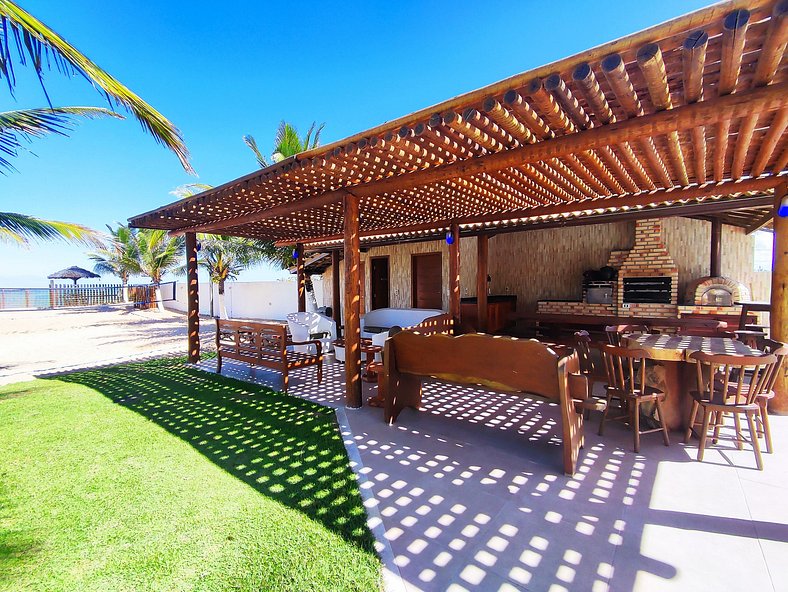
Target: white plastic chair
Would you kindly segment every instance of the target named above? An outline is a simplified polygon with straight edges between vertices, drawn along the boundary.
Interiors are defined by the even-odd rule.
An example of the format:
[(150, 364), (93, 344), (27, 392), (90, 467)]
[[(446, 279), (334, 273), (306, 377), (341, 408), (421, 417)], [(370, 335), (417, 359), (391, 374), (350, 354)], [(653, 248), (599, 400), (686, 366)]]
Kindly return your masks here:
[[(333, 319), (314, 312), (294, 312), (287, 315), (287, 320), (289, 328), (293, 341), (307, 341), (317, 339), (321, 341), (323, 353), (327, 353), (333, 350), (333, 341), (337, 338), (336, 323)], [(315, 353), (315, 348), (311, 345), (305, 345), (303, 346), (293, 346), (293, 350), (300, 353)]]

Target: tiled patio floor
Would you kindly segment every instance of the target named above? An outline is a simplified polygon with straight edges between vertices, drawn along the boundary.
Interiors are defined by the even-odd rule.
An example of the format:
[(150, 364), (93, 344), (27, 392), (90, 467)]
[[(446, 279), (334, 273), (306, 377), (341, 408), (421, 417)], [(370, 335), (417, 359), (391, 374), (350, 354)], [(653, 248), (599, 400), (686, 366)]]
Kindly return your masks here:
[[(683, 446), (677, 433), (667, 449), (658, 434), (644, 437), (640, 455), (633, 453), (631, 433), (623, 426), (611, 424), (603, 438), (596, 435), (598, 417), (593, 416), (586, 430), (586, 445), (577, 475), (570, 479), (561, 473), (557, 406), (482, 389), (431, 385), (425, 388), (425, 411), (404, 410), (395, 426), (384, 425), (381, 409), (347, 410), (348, 423), (363, 466), (356, 466), (371, 496), (367, 504), (376, 508), (406, 590), (534, 590), (624, 591), (628, 590), (755, 591), (788, 590), (788, 417), (773, 417), (776, 454), (765, 455), (765, 471), (756, 471), (751, 450), (738, 451), (727, 441), (724, 452), (709, 450), (703, 463), (695, 462), (696, 445)], [(314, 367), (291, 374), (291, 393), (329, 406), (343, 407), (344, 366), (328, 363), (323, 384), (316, 386)], [(277, 375), (226, 361), (224, 374), (279, 387)], [(214, 371), (214, 360), (201, 363), (203, 369)], [(366, 384), (365, 400), (376, 387)]]

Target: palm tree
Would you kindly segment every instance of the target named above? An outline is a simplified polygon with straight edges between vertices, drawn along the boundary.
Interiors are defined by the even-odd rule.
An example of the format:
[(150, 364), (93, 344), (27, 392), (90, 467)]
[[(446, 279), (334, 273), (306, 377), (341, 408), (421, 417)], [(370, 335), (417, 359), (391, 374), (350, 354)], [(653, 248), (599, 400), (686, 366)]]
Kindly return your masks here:
[(175, 269), (179, 264), (181, 256), (185, 249), (185, 242), (183, 236), (175, 237), (169, 236), (166, 230), (152, 229), (142, 229), (137, 232), (137, 245), (139, 253), (139, 266), (141, 273), (149, 277), (156, 288), (156, 297), (160, 311), (164, 309), (159, 285), (164, 274)]
[(141, 273), (139, 249), (137, 242), (136, 230), (119, 223), (115, 229), (107, 225), (111, 238), (111, 243), (109, 247), (102, 248), (88, 254), (95, 263), (94, 268), (95, 273), (107, 273), (120, 277), (123, 287), (123, 300), (128, 303), (128, 283), (130, 276)]
[[(304, 137), (300, 137), (295, 126), (285, 121), (281, 121), (277, 130), (272, 155), (272, 163), (279, 162), (289, 157), (320, 146), (320, 136), (325, 126), (325, 122), (318, 125), (314, 121)], [(276, 247), (272, 241), (264, 241), (265, 258), (270, 262), (277, 265), (282, 269), (292, 267), (295, 263), (292, 249), (285, 247)], [(253, 152), (260, 167), (264, 168), (270, 165), (265, 157), (261, 152), (253, 136), (247, 135), (242, 139)], [(306, 277), (306, 290), (311, 293), (312, 299), (316, 302), (310, 277)]]
[[(224, 297), (226, 281), (236, 279), (242, 271), (266, 258), (265, 245), (260, 241), (239, 237), (211, 235), (198, 235), (201, 247), (198, 256), (198, 265), (207, 270), (211, 283), (218, 285), (220, 318), (228, 318)], [(211, 314), (213, 317), (213, 302), (211, 297)]]
[[(189, 160), (188, 150), (178, 129), (152, 107), (85, 56), (49, 27), (9, 0), (0, 0), (0, 78), (5, 78), (9, 91), (13, 97), (16, 81), (14, 63), (33, 67), (43, 90), (49, 108), (6, 113), (0, 120), (0, 152), (13, 157), (20, 146), (19, 138), (31, 139), (49, 133), (64, 133), (69, 129), (68, 124), (74, 116), (91, 117), (105, 115), (118, 116), (104, 109), (77, 107), (53, 108), (43, 80), (44, 68), (53, 69), (67, 76), (82, 75), (107, 99), (110, 106), (124, 106), (156, 140), (174, 152), (187, 172), (193, 173)], [(72, 241), (75, 236), (86, 236), (87, 228), (65, 223), (54, 223), (17, 214), (3, 214), (0, 218), (2, 234), (15, 240), (28, 237), (47, 239), (58, 237)], [(11, 164), (0, 156), (0, 168), (8, 168)]]
[(319, 146), (320, 135), (326, 123), (322, 123), (315, 131), (316, 122), (313, 122), (305, 136), (301, 139), (295, 126), (285, 121), (281, 121), (276, 133), (274, 147), (271, 157), (272, 161), (270, 164), (259, 149), (253, 136), (249, 135), (244, 136), (243, 140), (254, 153), (260, 167), (264, 168), (292, 156)]

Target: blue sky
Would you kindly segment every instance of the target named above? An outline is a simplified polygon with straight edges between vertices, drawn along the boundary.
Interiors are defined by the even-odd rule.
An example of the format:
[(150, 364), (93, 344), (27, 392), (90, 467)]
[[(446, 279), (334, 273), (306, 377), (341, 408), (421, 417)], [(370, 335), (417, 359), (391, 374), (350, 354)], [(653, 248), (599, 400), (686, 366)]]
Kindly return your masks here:
[[(68, 138), (52, 137), (35, 141), (14, 163), (19, 171), (0, 177), (0, 210), (70, 221), (98, 228), (173, 201), (172, 188), (187, 182), (219, 184), (255, 170), (256, 162), (241, 137), (251, 133), (267, 153), (279, 120), (286, 119), (304, 131), (313, 120), (326, 123), (322, 139), (324, 144), (537, 66), (559, 59), (702, 7), (710, 2), (666, 0), (656, 3), (628, 2), (343, 2), (299, 3), (167, 1), (116, 3), (94, 0), (23, 0), (19, 3), (165, 115), (183, 131), (199, 179), (184, 173), (175, 156), (156, 144), (133, 119), (83, 122)], [(57, 243), (23, 248), (0, 244), (0, 286), (44, 286), (46, 274), (71, 265), (91, 266), (82, 248)], [(68, 79), (53, 71), (45, 76), (53, 105), (107, 105), (83, 78)], [(20, 68), (15, 101), (0, 84), (0, 111), (47, 105), (33, 73)], [(282, 273), (263, 267), (243, 273), (241, 280), (273, 279)]]

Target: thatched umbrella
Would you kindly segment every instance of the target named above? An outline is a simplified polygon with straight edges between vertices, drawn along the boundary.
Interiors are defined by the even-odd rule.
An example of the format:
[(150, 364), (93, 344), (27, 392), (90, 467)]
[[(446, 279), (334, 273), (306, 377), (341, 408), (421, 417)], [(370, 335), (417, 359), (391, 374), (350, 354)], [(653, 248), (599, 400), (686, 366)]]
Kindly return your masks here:
[(99, 278), (100, 275), (76, 266), (71, 266), (71, 267), (64, 269), (49, 275), (47, 279), (69, 279), (73, 280), (75, 285), (76, 285), (79, 279), (92, 278)]

